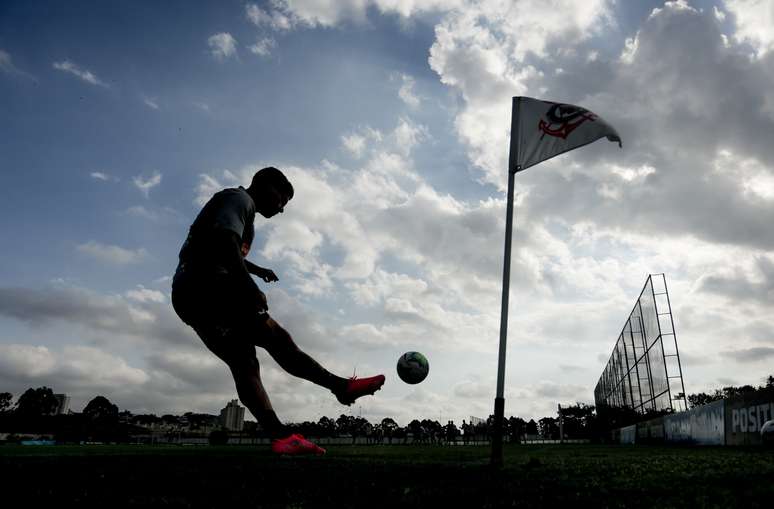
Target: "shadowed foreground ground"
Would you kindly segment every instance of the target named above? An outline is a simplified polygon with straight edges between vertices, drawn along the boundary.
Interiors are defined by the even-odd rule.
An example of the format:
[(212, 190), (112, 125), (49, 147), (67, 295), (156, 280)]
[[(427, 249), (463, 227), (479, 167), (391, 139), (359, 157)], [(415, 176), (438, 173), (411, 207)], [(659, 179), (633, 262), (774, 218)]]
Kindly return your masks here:
[(286, 507), (502, 507), (676, 507), (774, 507), (774, 451), (761, 449), (572, 445), (532, 446), (506, 446), (505, 468), (495, 473), (489, 467), (489, 448), (485, 447), (377, 446), (362, 447), (342, 446), (330, 447), (327, 456), (306, 458), (276, 458), (264, 447), (96, 446), (0, 446), (0, 475), (3, 500), (7, 500), (115, 507), (155, 505), (169, 507)]

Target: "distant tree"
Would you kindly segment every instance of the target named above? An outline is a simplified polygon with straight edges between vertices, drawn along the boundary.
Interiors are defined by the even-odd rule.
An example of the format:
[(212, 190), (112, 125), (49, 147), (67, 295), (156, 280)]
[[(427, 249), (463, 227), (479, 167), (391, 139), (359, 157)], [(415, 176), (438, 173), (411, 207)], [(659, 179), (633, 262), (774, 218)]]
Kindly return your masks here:
[(132, 424), (145, 427), (150, 427), (161, 422), (161, 419), (154, 414), (140, 414), (132, 417)]
[(720, 390), (716, 390), (714, 393), (710, 394), (704, 392), (692, 394), (687, 395), (688, 402), (690, 407), (693, 408), (705, 405), (718, 400), (723, 399), (723, 394)]
[(0, 395), (0, 413), (3, 413), (9, 410), (11, 407), (12, 398), (13, 398), (12, 394), (7, 392), (2, 392)]
[(758, 389), (750, 385), (738, 386), (740, 387), (730, 386), (722, 388), (724, 398), (728, 398), (748, 393), (754, 392)]
[(366, 419), (362, 417), (355, 417), (351, 422), (351, 432), (353, 441), (353, 445), (358, 436), (368, 436), (371, 432), (373, 428), (372, 424)]
[(534, 419), (529, 419), (531, 420), (527, 422), (526, 427), (526, 433), (529, 435), (537, 435), (538, 433), (538, 425)]
[(594, 406), (576, 402), (576, 404), (570, 406), (562, 407), (562, 411), (563, 425), (565, 438), (590, 438), (591, 427), (596, 415)]
[(331, 417), (323, 416), (318, 420), (317, 424), (320, 436), (331, 437), (335, 435), (336, 431), (336, 423)]
[(387, 438), (389, 443), (392, 443), (392, 439), (396, 432), (399, 428), (399, 426), (395, 420), (389, 417), (387, 417), (381, 420), (380, 427), (383, 434)]
[(527, 423), (524, 419), (516, 417), (510, 416), (506, 422), (507, 426), (507, 432), (510, 438), (510, 443), (520, 443), (521, 437), (525, 432)]
[[(751, 393), (764, 388), (763, 386), (757, 388), (749, 384), (741, 386), (726, 386), (721, 389), (717, 389), (711, 394), (703, 392), (689, 395), (687, 397), (690, 407), (693, 408), (700, 406), (719, 400), (735, 397), (744, 394)], [(766, 380), (766, 387), (774, 387), (774, 376), (769, 376)]]
[(538, 421), (539, 429), (540, 434), (542, 438), (547, 439), (557, 439), (559, 434), (558, 420), (554, 418), (550, 417), (543, 417)]
[(630, 425), (643, 420), (642, 415), (635, 410), (629, 407), (620, 407), (603, 405), (596, 408), (598, 430), (602, 435), (606, 435), (611, 430)]
[(427, 419), (423, 419), (421, 422), (422, 431), (423, 431), (425, 440), (429, 440), (431, 443), (435, 444), (442, 435), (443, 433), (443, 427), (438, 421)]
[(406, 427), (406, 431), (412, 435), (414, 442), (424, 441), (424, 431), (422, 425), (420, 421), (414, 418)]
[(83, 414), (88, 418), (94, 421), (109, 422), (118, 422), (119, 408), (103, 396), (95, 396), (86, 406), (83, 411)]
[(354, 417), (350, 415), (342, 414), (336, 419), (336, 427), (338, 435), (353, 435)]
[(36, 389), (31, 388), (24, 392), (19, 398), (16, 404), (16, 412), (20, 417), (29, 418), (33, 418), (53, 414), (58, 406), (58, 401), (55, 397), (52, 389), (45, 387), (41, 387)]
[[(186, 412), (183, 417), (187, 420), (189, 429), (194, 430), (198, 430), (202, 428), (211, 428), (217, 426), (219, 416), (208, 414), (203, 414), (190, 412)], [(155, 422), (161, 422), (161, 418), (159, 418), (154, 415), (147, 416), (136, 416), (133, 418), (133, 422), (137, 423), (137, 417), (143, 418), (144, 421), (146, 421), (144, 425), (151, 425)]]
[(166, 414), (161, 416), (161, 423), (167, 426), (172, 427), (176, 427), (180, 426), (180, 419), (178, 416), (171, 414)]

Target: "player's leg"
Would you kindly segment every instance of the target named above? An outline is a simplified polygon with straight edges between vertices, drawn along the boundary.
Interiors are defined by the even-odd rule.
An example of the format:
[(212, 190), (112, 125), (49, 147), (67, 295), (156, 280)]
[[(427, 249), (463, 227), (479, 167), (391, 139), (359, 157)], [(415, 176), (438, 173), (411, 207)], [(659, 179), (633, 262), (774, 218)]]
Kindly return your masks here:
[(305, 379), (330, 390), (342, 404), (350, 405), (359, 397), (372, 394), (381, 388), (384, 382), (384, 375), (358, 379), (354, 377), (348, 379), (337, 376), (329, 372), (310, 356), (304, 352), (296, 345), (291, 336), (284, 328), (271, 318), (267, 318), (263, 332), (257, 344), (265, 348), (281, 367), (294, 376)]
[(209, 349), (225, 362), (230, 368), (240, 400), (253, 415), (266, 433), (272, 440), (272, 449), (275, 453), (294, 455), (325, 454), (325, 450), (298, 434), (293, 434), (278, 418), (272, 407), (269, 397), (260, 379), (260, 367), (255, 352), (255, 347), (244, 339), (244, 331), (222, 327), (208, 328), (198, 327), (196, 331)]
[(228, 365), (232, 374), (240, 401), (253, 415), (266, 433), (272, 438), (279, 438), (289, 435), (288, 429), (281, 423), (274, 411), (267, 393), (260, 378), (260, 367), (253, 350), (252, 358), (248, 357), (229, 361)]
[[(211, 290), (208, 284), (196, 285), (182, 275), (176, 274), (176, 280), (173, 286), (173, 307), (184, 322), (192, 327), (200, 338), (209, 349), (230, 367), (239, 398), (272, 439), (272, 451), (282, 454), (324, 454), (325, 450), (297, 434), (292, 434), (278, 419), (260, 378), (260, 369), (253, 343), (246, 338), (255, 337), (265, 325), (260, 321), (254, 320), (254, 315), (239, 313), (240, 305), (233, 305), (233, 299), (213, 297), (219, 293)], [(230, 295), (226, 293), (218, 296)]]
[(272, 450), (278, 454), (301, 455), (313, 454), (318, 455), (325, 454), (325, 450), (298, 434), (294, 434), (285, 426), (281, 423), (273, 409), (260, 377), (260, 368), (256, 358), (254, 362), (239, 362), (229, 364), (236, 386), (240, 400), (250, 411), (272, 439)]
[(310, 356), (299, 348), (293, 340), (289, 333), (272, 318), (268, 318), (260, 343), (282, 368), (291, 375), (307, 380), (335, 392), (346, 387), (347, 379), (332, 374)]

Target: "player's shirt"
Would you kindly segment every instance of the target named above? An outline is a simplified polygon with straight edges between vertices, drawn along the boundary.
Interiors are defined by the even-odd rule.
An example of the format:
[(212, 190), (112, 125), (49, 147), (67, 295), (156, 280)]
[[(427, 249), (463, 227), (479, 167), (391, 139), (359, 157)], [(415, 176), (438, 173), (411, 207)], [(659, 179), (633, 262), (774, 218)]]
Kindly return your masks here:
[(204, 206), (190, 227), (188, 235), (179, 253), (180, 265), (187, 272), (206, 277), (217, 275), (233, 276), (235, 285), (254, 294), (259, 290), (242, 265), (241, 257), (237, 259), (239, 246), (234, 247), (231, 232), (241, 240), (252, 239), (254, 234), (253, 225), (256, 210), (254, 201), (242, 186), (238, 188), (229, 188), (216, 193)]

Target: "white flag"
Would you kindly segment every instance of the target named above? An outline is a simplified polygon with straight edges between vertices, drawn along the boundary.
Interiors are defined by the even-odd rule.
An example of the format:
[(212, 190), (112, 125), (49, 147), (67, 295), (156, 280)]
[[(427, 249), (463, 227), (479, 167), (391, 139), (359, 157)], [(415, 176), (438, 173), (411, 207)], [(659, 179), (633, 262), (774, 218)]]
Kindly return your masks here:
[(512, 119), (510, 157), (509, 165), (511, 170), (520, 171), (565, 152), (588, 144), (602, 137), (621, 144), (621, 139), (615, 129), (595, 114), (584, 108), (574, 105), (550, 102), (526, 97), (514, 97)]

